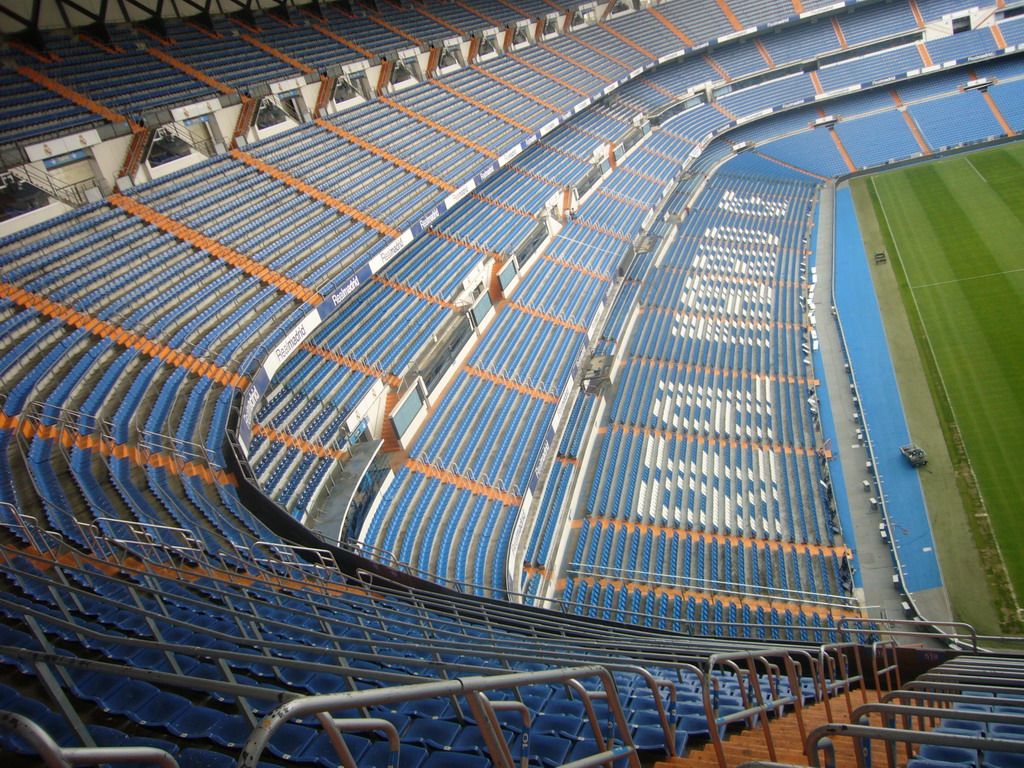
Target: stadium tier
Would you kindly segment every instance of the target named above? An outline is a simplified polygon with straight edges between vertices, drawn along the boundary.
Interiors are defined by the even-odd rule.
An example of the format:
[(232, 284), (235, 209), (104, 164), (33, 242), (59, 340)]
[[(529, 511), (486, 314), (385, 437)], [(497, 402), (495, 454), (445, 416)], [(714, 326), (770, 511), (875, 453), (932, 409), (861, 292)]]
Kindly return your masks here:
[[(100, 20), (76, 29), (29, 21), (5, 39), (0, 144), (4, 165), (0, 230), (0, 750), (6, 765), (75, 764), (406, 766), (628, 766), (687, 755), (691, 765), (735, 765), (752, 756), (804, 765), (826, 734), (852, 765), (855, 738), (916, 744), (907, 765), (1020, 766), (1023, 680), (1015, 654), (977, 655), (977, 637), (926, 627), (909, 589), (906, 624), (870, 608), (831, 428), (830, 397), (850, 396), (824, 371), (816, 324), (833, 322), (814, 302), (818, 265), (833, 258), (821, 222), (831, 221), (835, 178), (1014, 135), (1024, 128), (1019, 22), (1003, 4), (982, 10), (959, 0), (752, 0), (364, 2), (250, 4), (230, 14)], [(933, 727), (896, 728), (895, 715), (934, 715)], [(899, 647), (903, 633), (928, 649)]]

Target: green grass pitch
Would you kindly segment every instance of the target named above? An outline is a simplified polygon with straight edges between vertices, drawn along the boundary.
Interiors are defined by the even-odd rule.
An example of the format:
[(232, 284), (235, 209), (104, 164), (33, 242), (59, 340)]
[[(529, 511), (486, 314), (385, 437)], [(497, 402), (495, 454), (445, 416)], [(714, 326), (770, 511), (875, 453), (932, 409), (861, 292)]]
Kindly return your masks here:
[(879, 174), (866, 181), (876, 196), (875, 208), (883, 234), (888, 230), (891, 255), (902, 268), (901, 287), (908, 314), (921, 337), (923, 355), (934, 360), (932, 383), (941, 417), (955, 422), (1018, 599), (1024, 600), (1024, 144), (1018, 143)]

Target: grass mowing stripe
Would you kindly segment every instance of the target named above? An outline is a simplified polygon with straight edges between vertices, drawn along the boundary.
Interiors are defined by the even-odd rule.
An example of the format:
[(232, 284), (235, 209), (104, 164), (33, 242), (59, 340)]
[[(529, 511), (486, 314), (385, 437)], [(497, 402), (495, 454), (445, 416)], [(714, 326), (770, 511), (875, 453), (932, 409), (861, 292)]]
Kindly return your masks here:
[[(1024, 595), (1024, 527), (1017, 525), (1017, 511), (1024, 494), (1024, 473), (1020, 472), (1019, 436), (1024, 432), (1024, 326), (1016, 320), (1024, 314), (1024, 279), (1020, 243), (1024, 241), (1024, 179), (1021, 173), (1023, 144), (966, 156), (960, 156), (883, 174), (871, 180), (876, 211), (897, 256), (893, 261), (940, 412), (945, 411), (944, 426), (952, 455), (970, 456), (977, 492), (966, 491), (988, 515), (1017, 595)], [(996, 554), (990, 542), (978, 541), (987, 558)]]
[[(863, 177), (850, 182), (868, 253), (886, 252), (890, 256), (888, 266), (874, 269), (872, 277), (883, 318), (910, 433), (918, 442), (927, 447), (932, 458), (929, 466), (920, 476), (947, 592), (955, 617), (972, 624), (983, 634), (1006, 634), (1015, 618), (1014, 607), (1006, 598), (1010, 593), (1006, 573), (997, 555), (988, 557), (989, 551), (996, 552), (986, 519), (969, 513), (974, 503), (969, 465), (955, 447), (962, 449), (948, 403), (941, 397), (923, 395), (942, 391), (937, 382), (937, 370), (920, 332), (920, 319), (915, 312), (891, 235), (884, 226), (882, 211), (870, 180)], [(977, 541), (989, 542), (984, 560)]]
[(987, 179), (992, 190), (1000, 199), (1019, 224), (1024, 227), (1024, 158), (1014, 153), (1006, 151), (994, 151), (981, 154), (974, 159), (975, 164), (981, 169)]

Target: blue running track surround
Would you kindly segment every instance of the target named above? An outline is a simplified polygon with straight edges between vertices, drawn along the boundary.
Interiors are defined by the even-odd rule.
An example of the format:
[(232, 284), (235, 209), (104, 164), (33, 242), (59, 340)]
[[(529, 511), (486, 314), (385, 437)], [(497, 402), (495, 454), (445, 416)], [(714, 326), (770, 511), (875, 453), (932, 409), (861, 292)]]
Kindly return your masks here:
[(874, 450), (877, 474), (880, 480), (889, 518), (890, 534), (899, 549), (905, 588), (909, 593), (943, 586), (917, 470), (911, 468), (900, 452), (900, 446), (911, 442), (900, 397), (851, 193), (848, 187), (836, 190), (835, 215), (835, 303), (843, 328), (849, 360), (857, 382), (863, 419)]

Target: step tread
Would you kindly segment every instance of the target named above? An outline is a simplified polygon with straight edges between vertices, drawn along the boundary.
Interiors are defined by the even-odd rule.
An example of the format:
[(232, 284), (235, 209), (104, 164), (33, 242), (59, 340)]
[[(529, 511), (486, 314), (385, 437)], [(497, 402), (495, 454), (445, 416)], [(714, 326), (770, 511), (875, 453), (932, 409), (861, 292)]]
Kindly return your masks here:
[[(760, 725), (726, 735), (723, 745), (727, 766), (731, 768), (745, 762), (757, 759), (764, 760), (768, 758), (763, 732)], [(782, 717), (771, 720), (771, 734), (775, 749), (775, 761), (800, 765), (808, 765), (802, 749), (792, 746), (800, 741), (799, 727), (796, 719), (791, 711), (785, 713)], [(684, 756), (668, 758), (655, 763), (655, 768), (703, 768), (711, 766), (717, 768), (718, 762), (713, 745), (709, 742), (693, 748)], [(824, 703), (820, 702), (802, 707), (805, 732), (809, 732), (819, 725), (829, 722)], [(831, 698), (832, 722), (849, 723), (849, 716), (845, 695), (839, 695)], [(842, 739), (835, 742), (838, 764), (853, 764), (854, 753), (852, 740)], [(851, 694), (850, 703), (854, 709), (864, 703), (864, 696), (859, 690)], [(880, 698), (877, 692), (868, 690), (866, 698), (868, 702), (877, 702)]]

